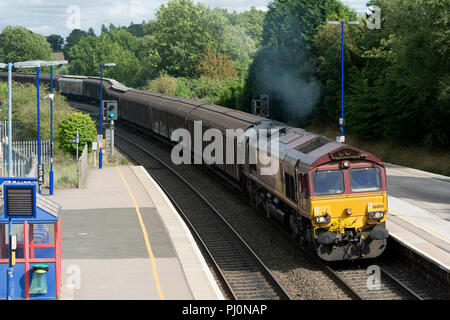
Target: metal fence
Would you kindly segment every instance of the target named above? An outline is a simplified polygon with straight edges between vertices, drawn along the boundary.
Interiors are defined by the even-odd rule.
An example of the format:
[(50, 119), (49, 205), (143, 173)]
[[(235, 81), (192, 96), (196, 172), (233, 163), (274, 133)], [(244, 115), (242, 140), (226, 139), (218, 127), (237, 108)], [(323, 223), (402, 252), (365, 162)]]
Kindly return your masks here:
[[(13, 176), (24, 176), (28, 174), (31, 170), (33, 166), (33, 157), (37, 159), (38, 149), (38, 141), (12, 141), (12, 163), (11, 168)], [(48, 169), (50, 165), (50, 141), (46, 140), (42, 141), (41, 139), (41, 163)], [(1, 145), (2, 167), (2, 176), (8, 176), (8, 143), (2, 141)]]
[[(26, 131), (25, 131), (21, 122), (17, 121), (12, 121), (12, 127), (11, 125), (12, 132), (12, 136), (15, 138), (12, 140), (22, 140), (20, 141), (27, 140), (32, 140), (33, 138), (29, 136)], [(4, 141), (7, 136), (8, 136), (8, 121), (0, 121), (0, 141)]]

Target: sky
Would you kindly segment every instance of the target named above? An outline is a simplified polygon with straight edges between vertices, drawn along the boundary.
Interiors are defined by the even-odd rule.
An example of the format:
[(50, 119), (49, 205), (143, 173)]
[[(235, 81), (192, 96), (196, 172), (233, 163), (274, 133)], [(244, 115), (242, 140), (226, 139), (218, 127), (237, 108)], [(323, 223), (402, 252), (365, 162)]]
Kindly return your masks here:
[[(0, 30), (9, 25), (19, 25), (27, 27), (31, 31), (45, 35), (58, 34), (66, 38), (73, 28), (85, 30), (92, 26), (97, 35), (103, 23), (107, 26), (111, 23), (115, 25), (128, 26), (131, 22), (136, 23), (153, 19), (154, 15), (162, 4), (167, 2), (167, 0), (83, 0), (76, 1), (72, 0), (0, 0)], [(212, 8), (219, 7), (238, 12), (247, 10), (252, 6), (264, 11), (272, 0), (201, 0), (196, 2), (200, 2)], [(366, 9), (365, 3), (369, 0), (341, 0), (359, 13)]]

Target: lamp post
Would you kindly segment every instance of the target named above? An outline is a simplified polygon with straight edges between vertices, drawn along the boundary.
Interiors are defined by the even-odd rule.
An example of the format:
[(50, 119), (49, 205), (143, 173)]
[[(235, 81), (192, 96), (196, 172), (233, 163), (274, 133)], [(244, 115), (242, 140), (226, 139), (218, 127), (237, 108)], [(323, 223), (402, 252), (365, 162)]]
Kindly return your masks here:
[(344, 24), (350, 24), (359, 25), (359, 21), (327, 21), (327, 24), (335, 24), (333, 25), (341, 24), (341, 119), (340, 117), (339, 122), (341, 129), (341, 133), (340, 142), (343, 143), (345, 142), (344, 129)]
[[(41, 150), (40, 129), (40, 100), (39, 79), (39, 71), (41, 66), (45, 64), (45, 61), (25, 61), (27, 62), (22, 62), (14, 63), (14, 67), (19, 68), (36, 68), (37, 72), (36, 78), (37, 80), (37, 85), (36, 83), (37, 89), (37, 125), (38, 145), (38, 164), (40, 167), (41, 161)], [(38, 184), (39, 194), (42, 194), (41, 186), (42, 185)]]
[(64, 60), (58, 61), (52, 61), (44, 62), (40, 65), (45, 66), (50, 66), (50, 95), (48, 96), (50, 99), (50, 118), (51, 122), (50, 127), (50, 161), (49, 182), (49, 194), (53, 196), (54, 190), (54, 183), (53, 160), (53, 101), (54, 97), (53, 90), (53, 66), (68, 64), (68, 61)]
[[(112, 67), (116, 66), (116, 64), (114, 63), (105, 63), (107, 64), (102, 64), (100, 65), (101, 69), (100, 86), (100, 135), (103, 140), (102, 132), (103, 120), (102, 122), (103, 116), (103, 107), (102, 88), (103, 70), (103, 66)], [(99, 152), (99, 169), (102, 169), (102, 145), (100, 145)]]
[(13, 64), (11, 63), (6, 64), (2, 63), (0, 63), (0, 68), (3, 68), (8, 67), (8, 176), (12, 177), (12, 100), (11, 96), (12, 78), (11, 74), (12, 72), (12, 68)]

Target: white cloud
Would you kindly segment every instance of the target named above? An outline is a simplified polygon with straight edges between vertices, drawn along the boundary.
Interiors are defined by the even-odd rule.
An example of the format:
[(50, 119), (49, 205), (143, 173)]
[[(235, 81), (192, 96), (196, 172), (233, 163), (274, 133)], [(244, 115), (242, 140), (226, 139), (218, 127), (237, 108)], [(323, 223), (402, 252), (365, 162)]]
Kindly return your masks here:
[(52, 27), (48, 26), (49, 25), (45, 25), (43, 26), (34, 26), (27, 28), (30, 30), (35, 33), (46, 34), (48, 34), (52, 33)]
[(115, 19), (135, 21), (141, 21), (149, 18), (153, 13), (151, 9), (155, 9), (154, 2), (156, 1), (151, 1), (154, 3), (150, 6), (139, 0), (132, 0), (127, 2), (122, 1), (120, 2), (115, 2), (107, 11), (107, 17), (115, 20)]
[[(103, 23), (107, 26), (111, 23), (115, 25), (128, 26), (130, 22), (139, 23), (143, 20), (147, 21), (152, 19), (162, 3), (167, 3), (167, 0), (78, 0), (0, 0), (0, 30), (9, 25), (15, 26), (20, 25), (26, 27), (34, 32), (38, 32), (47, 35), (54, 33), (59, 34), (65, 37), (72, 31), (66, 27), (69, 16), (66, 11), (70, 5), (77, 5), (81, 11), (81, 29), (86, 30), (91, 27), (98, 33)], [(200, 2), (212, 8), (218, 7), (227, 9), (230, 11), (241, 11), (248, 10), (252, 5), (259, 9), (265, 9), (272, 0), (193, 0), (196, 2)], [(364, 12), (366, 0), (343, 0), (343, 2), (360, 12)]]

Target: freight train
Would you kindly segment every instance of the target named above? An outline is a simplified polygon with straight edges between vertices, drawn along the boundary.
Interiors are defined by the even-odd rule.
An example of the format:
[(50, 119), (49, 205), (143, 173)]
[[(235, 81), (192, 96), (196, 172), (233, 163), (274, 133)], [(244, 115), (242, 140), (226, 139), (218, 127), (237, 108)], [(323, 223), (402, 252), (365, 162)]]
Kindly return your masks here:
[[(388, 234), (386, 227), (387, 203), (386, 171), (383, 163), (376, 156), (354, 147), (339, 143), (324, 137), (265, 118), (239, 111), (198, 101), (132, 89), (112, 79), (103, 79), (103, 99), (117, 100), (119, 105), (119, 121), (150, 132), (170, 141), (172, 133), (179, 128), (187, 129), (194, 140), (195, 122), (201, 121), (203, 131), (212, 128), (219, 130), (226, 141), (227, 129), (240, 129), (245, 132), (251, 129), (275, 129), (278, 133), (279, 152), (277, 157), (278, 169), (271, 174), (262, 174), (264, 164), (258, 160), (254, 163), (248, 162), (248, 146), (245, 163), (212, 164), (212, 168), (236, 183), (254, 205), (285, 228), (305, 247), (312, 248), (322, 260), (331, 261), (373, 258), (378, 256), (386, 249)], [(100, 79), (93, 77), (67, 76), (54, 76), (54, 87), (71, 99), (78, 99), (99, 105), (100, 95)], [(13, 73), (13, 80), (19, 82), (36, 82), (36, 75)], [(44, 74), (40, 78), (40, 82), (49, 83), (50, 77)], [(7, 80), (7, 74), (0, 72), (0, 80)], [(238, 144), (237, 138), (233, 136), (235, 152)], [(224, 148), (224, 157), (228, 149)]]

